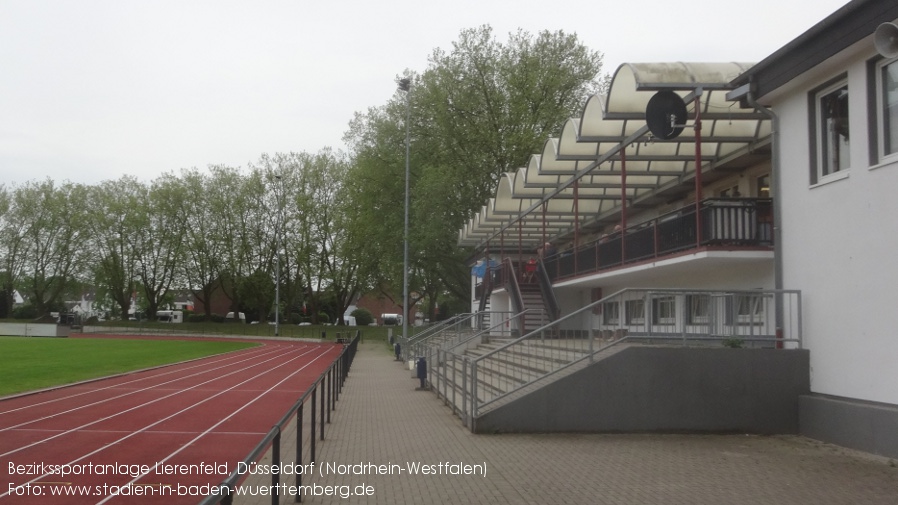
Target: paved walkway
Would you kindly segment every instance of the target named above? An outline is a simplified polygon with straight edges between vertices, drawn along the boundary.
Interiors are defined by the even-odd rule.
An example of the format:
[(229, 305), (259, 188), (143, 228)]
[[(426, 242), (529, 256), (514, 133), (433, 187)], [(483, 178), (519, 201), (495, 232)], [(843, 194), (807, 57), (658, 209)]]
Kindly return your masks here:
[[(303, 485), (346, 486), (329, 489), (331, 495), (303, 496), (304, 504), (413, 504), (454, 503), (463, 505), (548, 504), (753, 504), (898, 504), (898, 463), (797, 437), (767, 437), (736, 435), (473, 435), (433, 393), (414, 391), (417, 382), (379, 343), (363, 343), (326, 432), (326, 440), (318, 443), (318, 464), (388, 465), (393, 474), (333, 475), (304, 477)], [(439, 471), (439, 465), (479, 465), (475, 475), (434, 475), (410, 474), (407, 466), (421, 463)], [(270, 496), (238, 499), (234, 503), (270, 503)], [(251, 478), (244, 485), (269, 484), (268, 475)], [(362, 491), (361, 485), (370, 496), (340, 497), (342, 491)], [(285, 437), (284, 447), (295, 445), (295, 429), (292, 441)], [(293, 497), (285, 497), (280, 503), (294, 503)], [(296, 483), (292, 476), (282, 482)]]

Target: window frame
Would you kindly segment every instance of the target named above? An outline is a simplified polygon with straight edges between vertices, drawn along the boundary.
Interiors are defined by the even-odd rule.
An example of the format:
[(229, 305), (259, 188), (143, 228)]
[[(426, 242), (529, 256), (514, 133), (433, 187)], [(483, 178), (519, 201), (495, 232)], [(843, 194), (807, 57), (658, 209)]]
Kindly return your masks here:
[(626, 321), (628, 325), (642, 325), (646, 323), (645, 304), (645, 298), (637, 298), (639, 299), (626, 300), (625, 305)]
[[(652, 323), (656, 325), (663, 325), (676, 324), (677, 308), (677, 300), (676, 296), (670, 295), (661, 295), (652, 298)], [(662, 306), (670, 309), (670, 314), (666, 314), (667, 310), (662, 310)]]
[[(890, 154), (886, 152), (888, 128), (886, 121), (887, 111), (885, 77), (887, 67), (894, 66), (898, 74), (898, 57), (889, 59), (881, 58), (872, 62), (873, 67), (871, 91), (875, 97), (871, 102), (873, 119), (875, 122), (876, 136), (875, 162), (871, 164), (885, 164), (898, 161), (898, 135), (893, 135), (895, 141)], [(898, 133), (898, 114), (896, 114), (895, 124), (891, 125), (891, 129)], [(898, 96), (893, 106), (898, 111)], [(898, 85), (898, 75), (896, 75), (895, 84)]]
[(711, 298), (710, 294), (692, 294), (687, 296), (688, 318), (688, 323), (692, 325), (707, 325), (710, 323), (711, 309)]
[[(847, 160), (847, 166), (839, 166), (834, 170), (827, 172), (827, 163), (832, 159), (825, 153), (828, 149), (827, 134), (825, 127), (823, 100), (839, 92), (844, 88), (846, 96), (846, 107), (850, 106), (850, 90), (847, 73), (841, 75), (810, 91), (808, 95), (809, 105), (809, 129), (810, 137), (809, 142), (811, 163), (810, 172), (810, 182), (812, 186), (846, 178), (850, 172), (851, 166), (851, 158), (850, 135), (846, 135), (848, 153)], [(846, 123), (850, 133), (850, 107), (847, 111)]]
[(620, 325), (620, 303), (615, 301), (611, 302), (605, 302), (603, 305), (602, 316), (604, 325)]

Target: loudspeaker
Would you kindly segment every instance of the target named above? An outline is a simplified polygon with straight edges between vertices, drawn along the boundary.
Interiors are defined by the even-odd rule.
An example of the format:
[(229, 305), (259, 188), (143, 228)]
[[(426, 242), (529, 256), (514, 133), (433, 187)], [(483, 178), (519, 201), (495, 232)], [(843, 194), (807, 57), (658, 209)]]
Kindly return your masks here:
[(874, 44), (878, 53), (887, 58), (898, 56), (898, 25), (887, 22), (879, 25), (875, 31), (874, 36)]
[(647, 126), (654, 136), (666, 140), (676, 138), (683, 130), (687, 115), (687, 109), (684, 101), (678, 94), (669, 90), (663, 90), (657, 92), (649, 101), (647, 105), (645, 115)]

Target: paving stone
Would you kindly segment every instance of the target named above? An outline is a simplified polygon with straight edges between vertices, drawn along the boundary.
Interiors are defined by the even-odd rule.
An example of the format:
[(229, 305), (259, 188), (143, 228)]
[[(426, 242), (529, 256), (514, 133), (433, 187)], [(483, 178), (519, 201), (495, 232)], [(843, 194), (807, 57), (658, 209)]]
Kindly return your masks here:
[[(895, 462), (794, 436), (615, 434), (471, 434), (434, 393), (414, 390), (418, 383), (381, 343), (362, 343), (325, 433), (327, 439), (317, 444), (317, 463), (399, 465), (403, 473), (380, 475), (332, 475), (303, 477), (303, 485), (334, 486), (372, 486), (374, 495), (344, 498), (337, 494), (302, 497), (305, 504), (405, 504), (456, 503), (465, 505), (546, 504), (727, 504), (731, 505), (798, 504), (898, 504), (898, 469)], [(413, 464), (437, 465), (441, 463), (483, 465), (485, 475), (409, 475), (406, 469)], [(296, 430), (292, 425), (284, 431), (282, 455), (287, 462), (294, 458)], [(269, 504), (271, 497), (236, 498), (238, 504)], [(269, 485), (269, 474), (248, 478), (244, 486)], [(308, 464), (309, 409), (307, 405), (304, 427), (305, 460)], [(279, 498), (282, 504), (294, 503), (293, 496)], [(283, 479), (283, 483), (295, 484), (293, 475)]]

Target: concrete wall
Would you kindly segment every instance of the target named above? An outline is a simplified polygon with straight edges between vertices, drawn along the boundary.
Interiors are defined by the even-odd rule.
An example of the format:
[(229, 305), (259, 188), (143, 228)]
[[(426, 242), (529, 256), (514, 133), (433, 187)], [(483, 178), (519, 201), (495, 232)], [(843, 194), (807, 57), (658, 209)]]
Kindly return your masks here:
[(799, 433), (798, 397), (808, 393), (808, 352), (803, 350), (743, 349), (713, 348), (708, 349), (631, 347), (508, 404), (482, 415), (476, 420), (475, 432), (698, 432)]
[[(868, 94), (867, 60), (876, 54), (871, 40), (866, 40), (795, 80), (773, 106), (780, 119), (782, 184), (778, 197), (782, 197), (784, 288), (802, 290), (805, 345), (811, 352), (811, 390), (816, 393), (898, 405), (898, 371), (894, 357), (898, 355), (898, 315), (894, 300), (898, 278), (895, 257), (898, 246), (898, 200), (894, 197), (898, 182), (898, 162), (871, 165), (868, 138), (876, 133), (870, 129), (868, 104), (876, 101)], [(846, 72), (849, 88), (850, 168), (835, 179), (812, 185), (810, 178), (811, 162), (809, 146), (809, 92)]]
[(898, 407), (893, 405), (812, 394), (800, 396), (800, 431), (802, 435), (847, 447), (893, 458), (898, 458)]

